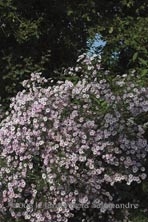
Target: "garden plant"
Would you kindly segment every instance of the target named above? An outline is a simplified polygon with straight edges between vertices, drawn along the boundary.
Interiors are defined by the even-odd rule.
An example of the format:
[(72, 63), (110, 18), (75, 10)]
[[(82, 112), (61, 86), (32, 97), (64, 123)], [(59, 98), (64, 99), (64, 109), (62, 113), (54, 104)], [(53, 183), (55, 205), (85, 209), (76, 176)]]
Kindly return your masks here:
[[(70, 220), (75, 214), (81, 210), (82, 214), (82, 221), (92, 222), (95, 217), (99, 221), (128, 221), (128, 209), (117, 209), (113, 207), (105, 207), (112, 203), (120, 204), (122, 199), (116, 185), (124, 183), (127, 187), (134, 183), (140, 184), (146, 178), (146, 174), (144, 165), (148, 150), (148, 146), (147, 139), (145, 135), (147, 128), (148, 98), (148, 90), (147, 86), (140, 84), (137, 76), (134, 70), (131, 74), (116, 75), (113, 79), (110, 72), (102, 69), (101, 66), (100, 58), (94, 56), (90, 57), (84, 54), (79, 57), (75, 67), (71, 67), (65, 70), (63, 79), (58, 81), (53, 86), (52, 79), (46, 79), (39, 73), (32, 73), (30, 79), (24, 81), (23, 84), (24, 89), (11, 99), (9, 111), (5, 113), (5, 117), (0, 124), (0, 221), (14, 221), (21, 222), (25, 221), (36, 222), (65, 222)], [(144, 121), (139, 121), (142, 115)]]

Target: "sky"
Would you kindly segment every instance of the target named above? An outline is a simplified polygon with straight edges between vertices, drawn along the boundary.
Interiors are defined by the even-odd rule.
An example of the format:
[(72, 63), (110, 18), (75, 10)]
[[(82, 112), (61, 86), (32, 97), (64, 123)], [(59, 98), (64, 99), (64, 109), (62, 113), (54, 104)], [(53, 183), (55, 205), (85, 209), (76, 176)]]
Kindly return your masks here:
[[(89, 55), (90, 54), (94, 53), (94, 51), (97, 47), (101, 46), (104, 46), (105, 45), (105, 41), (103, 41), (101, 40), (99, 35), (97, 33), (96, 35), (93, 42), (90, 47), (89, 51)], [(89, 46), (89, 41), (88, 44)]]

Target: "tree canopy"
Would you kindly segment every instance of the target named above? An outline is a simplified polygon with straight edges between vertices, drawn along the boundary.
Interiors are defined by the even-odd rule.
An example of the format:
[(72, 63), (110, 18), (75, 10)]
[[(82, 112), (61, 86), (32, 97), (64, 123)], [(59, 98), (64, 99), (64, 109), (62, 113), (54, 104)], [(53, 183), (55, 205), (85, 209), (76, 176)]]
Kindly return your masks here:
[(107, 7), (104, 12), (103, 18), (100, 13), (100, 18), (102, 18), (104, 22), (98, 25), (98, 31), (101, 35), (102, 39), (106, 41), (106, 44), (103, 50), (103, 59), (105, 67), (111, 68), (114, 72), (120, 73), (127, 72), (132, 69), (138, 69), (142, 75), (148, 74), (148, 62), (147, 64), (148, 56), (148, 18), (147, 13), (148, 9), (148, 5), (147, 1), (127, 0), (123, 0), (121, 1), (109, 1), (112, 3), (108, 4), (106, 3)]
[(53, 70), (58, 69), (61, 67), (67, 67), (72, 65), (75, 61), (80, 53), (81, 53), (87, 48), (88, 28), (93, 25), (93, 19), (90, 21), (85, 14), (85, 9), (83, 9), (83, 4), (79, 3), (78, 5), (69, 1), (54, 0), (50, 1), (46, 0), (42, 1), (38, 0), (25, 1), (9, 0), (0, 2), (1, 23), (0, 36), (1, 40), (0, 45), (1, 50), (0, 53), (1, 59), (0, 63), (1, 71), (1, 96), (4, 97), (13, 95), (18, 89), (18, 83), (24, 79), (27, 75), (34, 71), (45, 71), (50, 77)]
[(142, 76), (146, 76), (148, 69), (147, 57), (148, 43), (148, 15), (147, 17), (148, 4), (146, 0), (115, 0), (111, 1), (85, 0), (78, 1), (60, 0), (32, 0), (28, 1), (8, 0), (2, 0), (0, 3), (0, 11), (1, 15), (0, 24), (0, 36), (1, 40), (0, 45), (1, 50), (0, 53), (1, 59), (0, 63), (1, 71), (1, 97), (5, 100), (16, 93), (20, 88), (20, 82), (30, 75), (31, 72), (40, 71), (44, 72), (45, 76), (49, 77), (53, 76), (58, 78), (57, 74), (52, 70), (58, 70), (64, 67), (72, 66), (76, 61), (78, 55), (85, 51), (88, 51), (87, 41), (93, 40), (96, 32), (107, 44), (97, 49), (96, 53), (102, 53), (102, 64), (105, 69), (110, 69), (116, 74), (120, 74), (133, 69), (138, 69)]

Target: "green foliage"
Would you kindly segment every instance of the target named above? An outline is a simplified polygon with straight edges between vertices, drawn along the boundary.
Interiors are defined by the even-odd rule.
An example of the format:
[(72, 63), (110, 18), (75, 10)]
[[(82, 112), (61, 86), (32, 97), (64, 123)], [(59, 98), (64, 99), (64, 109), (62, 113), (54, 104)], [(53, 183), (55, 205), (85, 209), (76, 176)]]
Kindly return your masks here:
[(35, 72), (42, 71), (46, 77), (55, 77), (53, 76), (60, 73), (53, 73), (53, 70), (57, 70), (64, 66), (67, 67), (74, 64), (79, 54), (87, 48), (87, 39), (89, 35), (87, 31), (94, 23), (92, 17), (94, 13), (93, 9), (94, 5), (93, 1), (82, 2), (74, 1), (68, 1), (52, 0), (50, 1), (46, 0), (42, 1), (38, 0), (25, 1), (11, 0), (0, 0), (0, 12), (1, 16), (0, 23), (0, 49), (1, 47), (0, 53), (1, 59), (0, 63), (1, 77), (1, 91), (0, 95), (2, 98), (2, 103), (6, 105), (9, 101), (10, 97), (15, 95), (18, 90), (20, 90), (20, 82), (28, 77), (30, 72)]
[(131, 221), (134, 222), (148, 222), (148, 219), (146, 215), (144, 215), (144, 212), (141, 216), (140, 212), (138, 216), (137, 214), (134, 218), (133, 217)]
[(147, 14), (148, 6), (147, 1), (127, 0), (122, 0), (120, 1), (111, 1), (110, 5), (104, 6), (102, 13), (100, 15), (100, 19), (101, 23), (97, 27), (99, 35), (100, 33), (103, 40), (106, 41), (106, 45), (102, 50), (102, 58), (104, 66), (108, 69), (112, 69), (116, 73), (120, 74), (121, 73), (128, 73), (128, 71), (133, 69), (137, 70), (142, 75), (147, 76), (148, 74), (148, 25), (148, 18)]
[(148, 7), (147, 1), (130, 0), (98, 1), (97, 0), (77, 1), (43, 0), (45, 1), (37, 0), (26, 1), (10, 0), (0, 0), (0, 11), (1, 15), (0, 24), (0, 46), (1, 50), (0, 53), (1, 59), (0, 63), (1, 75), (1, 96), (4, 103), (20, 89), (20, 82), (28, 77), (29, 71), (33, 72), (44, 71), (45, 77), (52, 77), (61, 78), (61, 72), (53, 72), (53, 70), (59, 70), (63, 67), (68, 67), (74, 64), (79, 54), (87, 50), (87, 41), (93, 39), (97, 32), (106, 43), (105, 47), (99, 47), (98, 50), (102, 52), (102, 63), (105, 68), (113, 71), (115, 74), (126, 73), (130, 70), (137, 69), (141, 76), (147, 79), (148, 69), (148, 25), (147, 9)]

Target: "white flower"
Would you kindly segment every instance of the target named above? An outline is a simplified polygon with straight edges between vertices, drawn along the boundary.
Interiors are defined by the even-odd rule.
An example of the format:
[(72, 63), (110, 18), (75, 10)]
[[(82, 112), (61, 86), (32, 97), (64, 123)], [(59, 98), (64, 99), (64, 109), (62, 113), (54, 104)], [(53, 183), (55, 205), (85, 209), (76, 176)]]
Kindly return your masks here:
[(44, 179), (46, 179), (46, 174), (44, 172), (42, 175), (43, 180)]

